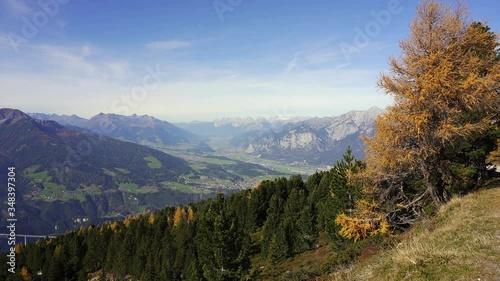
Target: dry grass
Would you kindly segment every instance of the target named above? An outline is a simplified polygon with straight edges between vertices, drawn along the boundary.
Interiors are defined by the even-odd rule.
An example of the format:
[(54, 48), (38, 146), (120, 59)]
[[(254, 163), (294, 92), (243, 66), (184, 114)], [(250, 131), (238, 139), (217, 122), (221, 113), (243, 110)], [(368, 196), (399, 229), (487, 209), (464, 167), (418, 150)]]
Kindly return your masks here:
[(349, 269), (330, 275), (330, 280), (458, 280), (500, 280), (500, 187), (500, 181), (489, 185), (496, 188), (486, 189), (461, 198), (455, 198), (440, 209), (436, 217), (416, 225), (407, 238), (390, 250), (360, 263)]

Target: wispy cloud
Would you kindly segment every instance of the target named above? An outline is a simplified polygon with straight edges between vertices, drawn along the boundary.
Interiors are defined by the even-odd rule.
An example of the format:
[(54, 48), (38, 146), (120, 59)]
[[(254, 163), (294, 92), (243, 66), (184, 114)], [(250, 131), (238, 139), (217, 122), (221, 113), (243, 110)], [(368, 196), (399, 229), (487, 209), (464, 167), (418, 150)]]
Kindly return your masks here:
[(15, 14), (16, 15), (23, 15), (27, 14), (32, 13), (32, 11), (30, 7), (26, 4), (26, 1), (12, 0), (5, 0), (3, 6), (10, 12)]
[(170, 40), (168, 41), (156, 41), (146, 44), (146, 48), (152, 50), (170, 50), (184, 48), (191, 47), (192, 43), (187, 41), (177, 40)]
[(0, 34), (0, 46), (4, 45), (7, 46), (5, 45), (10, 45), (10, 44), (9, 40), (7, 36), (3, 34)]
[[(49, 44), (34, 44), (27, 46), (22, 56), (16, 56), (8, 58), (6, 62), (15, 66), (19, 76), (22, 73), (38, 73), (39, 76), (44, 76), (48, 79), (58, 78), (58, 80), (63, 78), (69, 81), (77, 82), (83, 79), (93, 79), (105, 82), (126, 82), (131, 77), (132, 69), (129, 61), (124, 58), (116, 58), (109, 55), (105, 51), (88, 44), (65, 46)], [(8, 39), (4, 43), (5, 39), (0, 33), (0, 47), (8, 43)], [(0, 74), (8, 73), (7, 68), (0, 69)]]
[(53, 46), (54, 45), (40, 45), (32, 47), (36, 50), (38, 50), (41, 56), (40, 57), (46, 60), (46, 62), (61, 69), (66, 72), (71, 71), (69, 72), (84, 74), (90, 76), (94, 74), (97, 68), (85, 58), (91, 54), (91, 50), (89, 46), (85, 46), (72, 48)]
[(294, 58), (288, 63), (286, 69), (285, 67), (284, 73), (286, 74), (293, 70), (297, 67), (298, 63), (299, 56), (303, 53), (303, 51), (299, 51), (294, 54)]

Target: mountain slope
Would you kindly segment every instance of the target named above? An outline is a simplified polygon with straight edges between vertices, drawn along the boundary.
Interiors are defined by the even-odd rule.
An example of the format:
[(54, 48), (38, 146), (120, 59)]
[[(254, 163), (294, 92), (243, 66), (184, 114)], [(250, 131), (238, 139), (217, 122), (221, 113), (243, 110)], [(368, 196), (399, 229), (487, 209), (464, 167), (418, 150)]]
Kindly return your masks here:
[[(184, 160), (153, 149), (107, 137), (71, 130), (54, 121), (36, 120), (18, 110), (10, 109), (0, 109), (0, 171), (6, 171), (8, 167), (16, 167), (18, 203), (23, 205), (20, 212), (19, 229), (32, 233), (54, 232), (54, 226), (62, 230), (72, 227), (71, 218), (78, 216), (87, 216), (96, 219), (103, 217), (137, 212), (139, 207), (148, 208), (160, 208), (166, 205), (184, 203), (194, 200), (199, 200), (201, 194), (188, 194), (165, 188), (165, 184), (177, 183), (182, 175), (195, 173)], [(0, 180), (5, 181), (6, 173), (0, 173)], [(1, 189), (0, 193), (4, 195), (5, 189)], [(6, 218), (3, 212), (2, 220)]]
[[(337, 168), (311, 176), (305, 184), (300, 177), (263, 182), (255, 189), (242, 191), (226, 197), (219, 195), (214, 200), (207, 200), (185, 206), (170, 207), (158, 212), (129, 217), (122, 222), (107, 223), (100, 226), (86, 228), (18, 249), (17, 273), (23, 268), (33, 276), (40, 271), (50, 280), (77, 277), (83, 280), (126, 280), (219, 280), (215, 275), (223, 267), (228, 280), (497, 280), (500, 275), (499, 267), (500, 257), (498, 233), (499, 228), (500, 184), (498, 180), (487, 189), (453, 200), (442, 207), (434, 216), (424, 217), (407, 233), (390, 237), (376, 236), (358, 241), (332, 239), (338, 234), (327, 210), (321, 222), (315, 219), (322, 213), (308, 204), (322, 208), (337, 208), (331, 204), (322, 205), (329, 197), (328, 185), (336, 181), (333, 175), (341, 173)], [(7, 276), (8, 257), (3, 254), (0, 258), (0, 280), (20, 280)]]
[(357, 157), (362, 158), (364, 150), (361, 135), (372, 135), (374, 131), (373, 123), (375, 119), (383, 110), (376, 108), (371, 108), (365, 111), (352, 111), (337, 117), (312, 118), (296, 123), (291, 123), (285, 124), (278, 130), (270, 130), (266, 132), (253, 131), (236, 137), (230, 142), (236, 147), (245, 152), (250, 154), (261, 155), (261, 157), (287, 161), (300, 161), (305, 160), (310, 163), (331, 163), (342, 155), (349, 145)]
[[(0, 137), (0, 147), (4, 155), (12, 159), (19, 169), (25, 169), (34, 165), (41, 165), (37, 170), (48, 169), (49, 175), (72, 190), (78, 187), (78, 183), (71, 180), (67, 175), (75, 176), (82, 172), (81, 177), (93, 176), (96, 184), (102, 185), (109, 184), (109, 177), (101, 170), (126, 167), (129, 172), (134, 174), (134, 178), (140, 184), (146, 184), (155, 177), (159, 180), (171, 180), (180, 175), (192, 171), (183, 160), (158, 151), (131, 143), (121, 141), (106, 137), (89, 134), (68, 129), (53, 121), (42, 121), (33, 119), (18, 110), (0, 109), (0, 128), (2, 133)], [(162, 167), (155, 170), (148, 168), (147, 157), (155, 157), (160, 163)], [(64, 166), (64, 174), (59, 178), (55, 171), (59, 164)]]
[(248, 117), (244, 118), (234, 117), (235, 118), (225, 117), (226, 118), (217, 119), (212, 122), (205, 122), (195, 121), (187, 123), (176, 123), (176, 125), (182, 128), (201, 136), (208, 137), (233, 137), (250, 132), (258, 131), (262, 133), (272, 130), (278, 130), (287, 125), (310, 119), (310, 117), (294, 117), (285, 119), (276, 117), (266, 118), (259, 117), (255, 118)]
[(35, 119), (44, 120), (50, 120), (55, 121), (60, 124), (64, 126), (68, 125), (70, 126), (74, 126), (84, 128), (88, 121), (88, 119), (82, 118), (76, 115), (60, 115), (54, 114), (34, 113), (26, 113), (30, 116)]
[(440, 209), (436, 217), (419, 222), (401, 242), (392, 249), (385, 253), (379, 253), (347, 270), (335, 273), (328, 277), (328, 280), (486, 280), (500, 280), (500, 180), (490, 184), (490, 188), (459, 198), (455, 198)]
[(107, 114), (101, 113), (87, 120), (74, 115), (70, 116), (63, 115), (61, 116), (53, 114), (49, 115), (38, 113), (29, 114), (34, 118), (45, 120), (53, 120), (71, 128), (78, 127), (85, 129), (96, 134), (103, 135), (126, 141), (132, 142), (153, 147), (166, 146), (178, 146), (187, 145), (187, 149), (205, 152), (211, 151), (210, 147), (204, 142), (202, 138), (186, 130), (179, 128), (168, 122), (146, 115), (140, 116), (135, 114), (131, 116), (126, 116), (114, 114)]

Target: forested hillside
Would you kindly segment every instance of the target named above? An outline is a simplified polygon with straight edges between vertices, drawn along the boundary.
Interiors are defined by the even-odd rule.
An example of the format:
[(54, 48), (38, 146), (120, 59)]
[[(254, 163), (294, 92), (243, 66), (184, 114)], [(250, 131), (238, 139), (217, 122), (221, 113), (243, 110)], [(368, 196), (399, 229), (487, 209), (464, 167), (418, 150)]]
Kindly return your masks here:
[(106, 223), (100, 226), (84, 228), (50, 240), (41, 240), (35, 244), (17, 247), (17, 275), (8, 274), (6, 256), (2, 256), (2, 268), (0, 275), (1, 280), (22, 280), (20, 276), (31, 276), (32, 280), (85, 280), (94, 274), (121, 279), (128, 276), (136, 280), (252, 280), (260, 271), (254, 265), (261, 264), (271, 268), (286, 259), (306, 250), (315, 248), (320, 233), (326, 233), (331, 246), (338, 251), (346, 250), (354, 242), (344, 238), (338, 233), (339, 227), (331, 218), (354, 207), (354, 201), (360, 197), (359, 186), (349, 184), (348, 176), (364, 168), (362, 162), (355, 160), (348, 150), (343, 160), (338, 162), (331, 171), (316, 173), (305, 182), (298, 176), (262, 182), (258, 187), (225, 197), (221, 194), (214, 199), (188, 205), (168, 208), (156, 213), (150, 213), (128, 218), (122, 222)]

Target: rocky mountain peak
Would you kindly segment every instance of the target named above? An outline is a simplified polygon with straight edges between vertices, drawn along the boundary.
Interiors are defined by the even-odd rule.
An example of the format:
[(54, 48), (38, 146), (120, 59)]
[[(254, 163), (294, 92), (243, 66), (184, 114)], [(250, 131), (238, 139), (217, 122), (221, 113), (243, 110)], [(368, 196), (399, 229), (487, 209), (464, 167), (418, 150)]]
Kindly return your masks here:
[(21, 111), (16, 109), (7, 108), (3, 108), (1, 109), (0, 110), (0, 124), (6, 124), (6, 125), (15, 123), (21, 120), (25, 119), (30, 118), (28, 115)]

